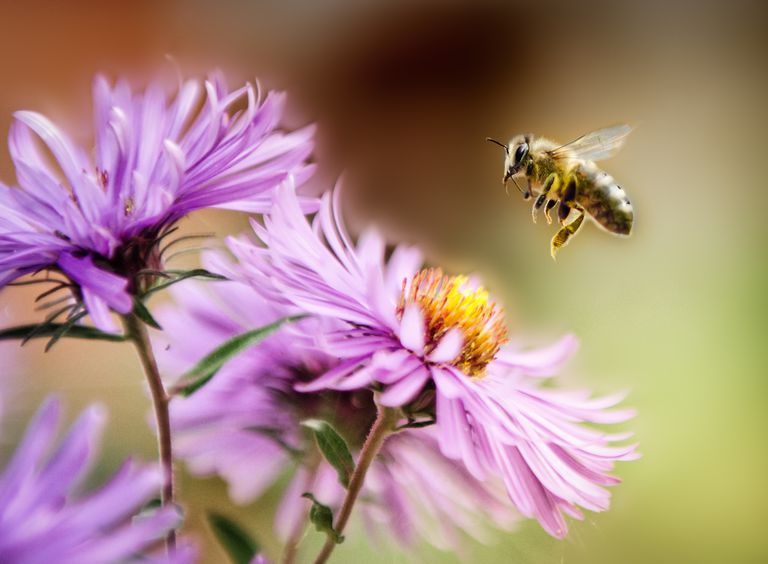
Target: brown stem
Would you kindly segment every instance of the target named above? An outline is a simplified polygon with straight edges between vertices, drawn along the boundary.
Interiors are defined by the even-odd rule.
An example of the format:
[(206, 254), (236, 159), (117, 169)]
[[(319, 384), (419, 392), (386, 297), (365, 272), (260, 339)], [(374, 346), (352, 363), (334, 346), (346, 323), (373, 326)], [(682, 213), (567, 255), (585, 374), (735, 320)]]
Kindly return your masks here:
[[(149, 387), (152, 399), (157, 428), (158, 449), (161, 466), (163, 470), (163, 485), (161, 493), (161, 501), (163, 507), (174, 504), (174, 481), (171, 430), (169, 412), (169, 397), (164, 388), (145, 324), (132, 313), (123, 317), (124, 324), (127, 335), (134, 345), (140, 359)], [(176, 545), (176, 532), (172, 528), (167, 534), (165, 541), (166, 550), (169, 555), (175, 551)]]
[[(393, 430), (398, 419), (398, 410), (378, 405), (377, 417), (370, 430), (362, 449), (356, 466), (350, 480), (346, 495), (336, 521), (335, 528), (338, 533), (342, 533), (349, 519), (356, 500), (363, 485), (367, 471), (378, 453), (384, 441)], [(333, 539), (329, 537), (315, 560), (315, 564), (323, 564), (327, 561), (337, 544)]]

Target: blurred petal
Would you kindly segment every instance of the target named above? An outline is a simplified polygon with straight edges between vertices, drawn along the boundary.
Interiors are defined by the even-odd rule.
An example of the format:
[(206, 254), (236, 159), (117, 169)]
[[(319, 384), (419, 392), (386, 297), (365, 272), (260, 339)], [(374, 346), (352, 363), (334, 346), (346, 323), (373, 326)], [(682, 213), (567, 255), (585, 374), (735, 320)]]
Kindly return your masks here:
[(67, 564), (86, 562), (122, 561), (139, 557), (141, 551), (152, 546), (168, 528), (179, 524), (179, 516), (173, 508), (164, 509), (138, 521), (132, 519), (136, 511), (159, 493), (160, 473), (153, 469), (143, 469), (131, 464), (124, 467), (108, 485), (87, 495), (80, 494), (80, 483), (96, 455), (96, 444), (102, 432), (105, 415), (101, 408), (94, 406), (85, 410), (53, 453), (50, 452), (60, 413), (57, 400), (47, 400), (39, 410), (11, 461), (0, 474), (0, 562), (59, 562)]

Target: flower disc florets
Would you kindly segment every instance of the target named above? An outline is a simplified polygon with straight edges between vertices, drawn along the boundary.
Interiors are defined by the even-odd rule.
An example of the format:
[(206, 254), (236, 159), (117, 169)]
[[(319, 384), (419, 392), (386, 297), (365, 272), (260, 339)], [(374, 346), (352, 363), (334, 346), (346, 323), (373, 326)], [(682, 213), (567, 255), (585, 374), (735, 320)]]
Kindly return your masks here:
[(420, 271), (414, 275), (409, 284), (404, 281), (397, 314), (401, 318), (405, 309), (409, 304), (418, 304), (425, 318), (427, 343), (427, 352), (435, 348), (442, 338), (452, 329), (458, 329), (463, 337), (463, 345), (460, 352), (450, 363), (466, 374), (475, 377), (483, 377), (486, 367), (495, 357), (502, 345), (509, 340), (503, 312), (490, 298), (486, 290), (481, 287), (473, 287), (466, 276), (445, 276), (441, 269), (429, 268)]

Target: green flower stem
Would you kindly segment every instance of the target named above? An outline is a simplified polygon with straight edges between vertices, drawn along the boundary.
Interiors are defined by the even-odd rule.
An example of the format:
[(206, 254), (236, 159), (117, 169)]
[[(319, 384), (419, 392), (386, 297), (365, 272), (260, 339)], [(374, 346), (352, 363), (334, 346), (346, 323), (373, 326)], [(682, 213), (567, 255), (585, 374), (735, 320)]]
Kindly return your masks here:
[[(352, 474), (344, 501), (338, 514), (334, 528), (340, 536), (350, 517), (353, 508), (363, 484), (367, 471), (381, 448), (385, 440), (394, 430), (399, 417), (397, 409), (385, 407), (377, 404), (377, 417), (373, 424), (365, 441), (355, 468)], [(329, 537), (315, 560), (315, 564), (324, 564), (329, 558), (337, 543)]]
[[(123, 321), (127, 337), (132, 341), (139, 357), (148, 383), (152, 399), (157, 428), (158, 449), (161, 466), (163, 470), (163, 485), (161, 493), (161, 502), (164, 507), (174, 504), (174, 480), (171, 431), (169, 412), (169, 397), (164, 388), (150, 341), (146, 325), (132, 313), (123, 317)], [(176, 532), (172, 528), (167, 534), (165, 541), (166, 550), (169, 555), (175, 551), (176, 545)]]

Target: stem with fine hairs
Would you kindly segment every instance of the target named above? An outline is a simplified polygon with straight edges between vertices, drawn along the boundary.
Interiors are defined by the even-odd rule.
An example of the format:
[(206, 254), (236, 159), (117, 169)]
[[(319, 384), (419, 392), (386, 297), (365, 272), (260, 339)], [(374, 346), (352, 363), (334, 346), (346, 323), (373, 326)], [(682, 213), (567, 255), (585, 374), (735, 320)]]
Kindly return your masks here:
[[(122, 317), (127, 336), (134, 345), (141, 362), (149, 387), (152, 399), (156, 422), (159, 457), (163, 473), (163, 486), (161, 492), (161, 502), (163, 507), (174, 504), (174, 480), (171, 431), (169, 412), (169, 402), (170, 398), (166, 392), (162, 382), (146, 326), (134, 313)], [(176, 549), (176, 532), (172, 528), (167, 534), (165, 540), (166, 551), (170, 556)]]
[[(377, 404), (377, 416), (369, 432), (362, 449), (356, 466), (350, 480), (346, 495), (334, 526), (338, 534), (342, 533), (350, 517), (353, 508), (363, 484), (367, 471), (378, 453), (386, 438), (393, 432), (398, 419), (398, 410)], [(330, 536), (326, 541), (321, 551), (315, 560), (315, 564), (323, 564), (327, 561), (337, 544)]]

